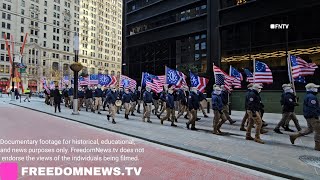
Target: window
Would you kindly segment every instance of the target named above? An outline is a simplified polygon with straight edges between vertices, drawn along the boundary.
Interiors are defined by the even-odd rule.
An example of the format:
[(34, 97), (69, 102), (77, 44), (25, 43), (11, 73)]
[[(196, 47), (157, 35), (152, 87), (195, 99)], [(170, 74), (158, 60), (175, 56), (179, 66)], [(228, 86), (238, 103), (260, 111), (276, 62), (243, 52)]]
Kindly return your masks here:
[(6, 5), (7, 4), (3, 3), (3, 9), (6, 9)]
[(47, 30), (47, 25), (44, 25), (44, 30)]
[(47, 17), (44, 17), (44, 21), (47, 22)]
[(5, 19), (6, 17), (6, 13), (3, 12), (2, 14), (2, 18)]
[(206, 42), (202, 42), (204, 43), (201, 43), (201, 50), (205, 50), (206, 48)]
[(5, 28), (5, 22), (2, 22), (2, 28)]
[(10, 12), (11, 8), (11, 5), (8, 5), (8, 9)]
[(7, 14), (7, 19), (10, 20), (11, 20), (11, 15), (9, 14)]
[(21, 24), (24, 24), (24, 18), (21, 18)]
[(7, 25), (7, 29), (11, 29), (11, 26), (8, 22)]
[(24, 40), (24, 36), (21, 36), (20, 41), (21, 42), (25, 41)]
[(5, 50), (5, 44), (1, 44), (1, 50)]
[(46, 38), (46, 33), (44, 33), (44, 38)]
[(200, 48), (199, 49), (199, 44), (195, 44), (195, 50), (199, 50)]
[(47, 9), (44, 9), (44, 14), (47, 14)]
[(44, 1), (44, 5), (47, 6), (47, 1)]
[(46, 41), (44, 41), (43, 44), (44, 47), (46, 47)]
[(25, 14), (24, 11), (25, 13), (24, 9), (21, 9), (21, 14), (24, 15)]

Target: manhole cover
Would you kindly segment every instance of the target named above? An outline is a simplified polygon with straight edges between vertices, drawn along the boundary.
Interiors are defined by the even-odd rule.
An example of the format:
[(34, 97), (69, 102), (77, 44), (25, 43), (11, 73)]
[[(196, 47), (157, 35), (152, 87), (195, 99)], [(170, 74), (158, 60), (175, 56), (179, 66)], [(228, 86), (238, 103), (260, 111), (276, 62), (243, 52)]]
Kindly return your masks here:
[(320, 157), (313, 156), (309, 156), (305, 155), (304, 156), (300, 156), (299, 159), (303, 162), (309, 165), (320, 168)]

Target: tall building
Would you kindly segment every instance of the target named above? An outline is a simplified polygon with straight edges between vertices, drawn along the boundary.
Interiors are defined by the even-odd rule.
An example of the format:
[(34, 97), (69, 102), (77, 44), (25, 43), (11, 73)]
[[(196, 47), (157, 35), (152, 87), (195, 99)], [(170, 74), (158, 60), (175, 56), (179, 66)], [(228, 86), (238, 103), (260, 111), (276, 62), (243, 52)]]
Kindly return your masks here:
[[(228, 72), (229, 66), (233, 65), (243, 72), (241, 68), (253, 68), (252, 58), (266, 62), (272, 70), (274, 75), (274, 84), (264, 87), (268, 89), (279, 89), (282, 83), (288, 83), (288, 78), (286, 62), (286, 48), (290, 54), (302, 56), (307, 62), (314, 62), (320, 65), (320, 48), (319, 44), (320, 34), (318, 30), (320, 25), (317, 21), (320, 11), (320, 1), (314, 0), (307, 0), (303, 1), (297, 0), (207, 0), (126, 0), (124, 6), (124, 49), (123, 59), (126, 66), (125, 73), (137, 79), (141, 79), (141, 72), (147, 71), (153, 74), (160, 75), (164, 74), (164, 66), (166, 65), (172, 68), (183, 66), (195, 66), (199, 74), (213, 79), (212, 67), (213, 63), (221, 67)], [(320, 70), (318, 69), (313, 77), (307, 77), (306, 81), (319, 83)], [(271, 29), (270, 24), (289, 24), (289, 29)], [(209, 90), (212, 86), (213, 81), (210, 81)], [(296, 85), (302, 89), (303, 84)]]
[[(7, 51), (5, 47), (4, 32), (8, 37), (13, 36), (15, 49), (13, 53), (18, 55), (25, 36), (28, 32), (28, 36), (23, 54), (23, 63), (27, 66), (26, 73), (22, 73), (22, 81), (25, 88), (28, 87), (35, 91), (42, 90), (41, 79), (43, 76), (49, 80), (60, 81), (65, 75), (70, 78), (74, 75), (68, 66), (74, 61), (73, 43), (73, 39), (75, 32), (80, 33), (80, 51), (79, 60), (85, 67), (81, 73), (84, 75), (102, 72), (104, 73), (115, 74), (121, 72), (121, 49), (122, 7), (122, 3), (114, 0), (102, 1), (104, 0), (49, 0), (0, 0), (2, 32), (0, 55), (1, 53), (0, 66), (0, 86), (5, 89), (11, 88), (8, 80), (11, 78), (9, 73), (11, 68)], [(16, 57), (15, 61), (19, 60)]]

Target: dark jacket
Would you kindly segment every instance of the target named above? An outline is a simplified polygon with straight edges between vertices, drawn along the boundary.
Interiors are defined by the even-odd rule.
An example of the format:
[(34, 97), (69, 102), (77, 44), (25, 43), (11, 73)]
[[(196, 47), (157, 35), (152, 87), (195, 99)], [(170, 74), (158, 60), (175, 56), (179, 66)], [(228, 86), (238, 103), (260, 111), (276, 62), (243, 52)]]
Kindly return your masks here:
[(84, 98), (84, 92), (82, 91), (78, 91), (78, 98)]
[(74, 89), (72, 88), (71, 87), (68, 91), (68, 96), (73, 96), (74, 92)]
[(160, 100), (164, 102), (166, 101), (166, 94), (167, 94), (164, 90), (160, 95)]
[(248, 109), (248, 105), (247, 105), (249, 98), (249, 93), (253, 90), (249, 89), (248, 89), (245, 96), (245, 109), (246, 111)]
[(123, 93), (122, 98), (122, 103), (130, 103), (131, 99), (131, 94), (130, 93), (126, 94), (128, 93)]
[(198, 94), (194, 93), (195, 92), (190, 92), (188, 99), (188, 106), (189, 110), (196, 109), (194, 110), (198, 110), (200, 106), (199, 101), (200, 103)]
[(116, 92), (109, 91), (107, 94), (107, 101), (109, 104), (113, 104), (114, 105), (117, 99), (118, 95), (118, 93)]
[(257, 112), (261, 110), (260, 103), (261, 103), (261, 99), (258, 92), (255, 90), (253, 90), (248, 93), (247, 102), (247, 110), (249, 110), (253, 112), (253, 113)]
[(221, 93), (221, 97), (223, 105), (228, 105), (228, 92), (226, 91), (222, 91)]
[(151, 92), (145, 91), (143, 94), (143, 99), (144, 103), (152, 103), (152, 96)]
[(91, 98), (93, 98), (93, 94), (92, 90), (87, 88), (85, 91), (85, 97), (86, 99)]
[(138, 100), (142, 100), (141, 91), (137, 90), (137, 94)]
[(217, 95), (213, 93), (212, 94), (212, 109), (215, 110), (222, 111), (223, 107), (224, 103), (223, 105), (223, 101), (221, 95)]
[(174, 95), (169, 93), (168, 92), (166, 99), (166, 104), (168, 108), (173, 109), (174, 109)]
[(61, 103), (61, 100), (62, 96), (59, 90), (60, 89), (57, 89), (53, 90), (53, 94), (52, 92), (54, 99), (54, 103)]
[(298, 104), (295, 102), (295, 98), (296, 98), (294, 94), (289, 92), (288, 92), (284, 94), (283, 99), (283, 112), (294, 112), (295, 106)]
[(200, 102), (201, 101), (206, 100), (206, 96), (200, 91), (198, 91), (199, 97)]
[(315, 118), (319, 118), (320, 114), (320, 111), (319, 100), (318, 100), (316, 95), (311, 92), (307, 92), (306, 96), (305, 94), (303, 109), (304, 116), (306, 119)]
[(103, 92), (100, 88), (96, 88), (98, 89), (95, 89), (94, 93), (94, 97), (103, 97)]
[(152, 96), (154, 100), (159, 100), (160, 98), (159, 94), (155, 92), (152, 92)]
[(132, 102), (136, 102), (138, 99), (138, 91), (135, 91), (131, 93), (131, 100)]

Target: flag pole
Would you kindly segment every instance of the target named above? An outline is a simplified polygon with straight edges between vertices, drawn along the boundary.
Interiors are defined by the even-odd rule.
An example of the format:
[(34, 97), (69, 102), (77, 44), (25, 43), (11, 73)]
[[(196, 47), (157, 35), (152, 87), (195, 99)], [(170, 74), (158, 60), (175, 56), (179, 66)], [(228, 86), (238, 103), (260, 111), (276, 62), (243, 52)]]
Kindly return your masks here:
[(216, 84), (216, 75), (214, 69), (215, 64), (213, 62), (213, 70), (215, 82), (214, 84)]
[(141, 89), (143, 86), (142, 87), (143, 84), (144, 76), (144, 72), (142, 72), (141, 85)]
[(290, 82), (291, 83), (293, 88), (294, 94), (296, 97), (296, 92), (294, 80), (293, 75), (292, 68), (292, 64), (290, 58), (291, 57), (289, 53), (287, 56), (287, 61), (289, 68), (288, 70), (291, 72), (289, 72), (291, 77), (289, 78)]
[(256, 61), (254, 57), (253, 59), (253, 82), (255, 85), (256, 77), (255, 79), (256, 69)]

